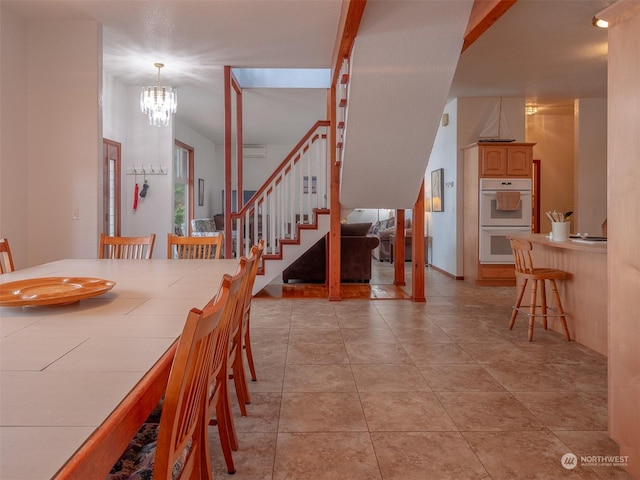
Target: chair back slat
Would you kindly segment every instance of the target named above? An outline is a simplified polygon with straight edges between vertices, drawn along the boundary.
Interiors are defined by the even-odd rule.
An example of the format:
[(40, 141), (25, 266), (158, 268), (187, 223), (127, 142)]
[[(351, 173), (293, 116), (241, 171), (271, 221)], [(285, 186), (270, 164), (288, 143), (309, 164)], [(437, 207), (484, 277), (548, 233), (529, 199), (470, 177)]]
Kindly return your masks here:
[(7, 238), (0, 238), (0, 273), (7, 273), (11, 272), (15, 270), (14, 266), (11, 252)]
[(151, 259), (155, 240), (155, 233), (148, 236), (138, 237), (110, 237), (101, 232), (99, 248), (98, 258), (119, 259)]
[(223, 246), (223, 234), (213, 236), (199, 237), (187, 237), (168, 234), (167, 247), (167, 259), (220, 259)]

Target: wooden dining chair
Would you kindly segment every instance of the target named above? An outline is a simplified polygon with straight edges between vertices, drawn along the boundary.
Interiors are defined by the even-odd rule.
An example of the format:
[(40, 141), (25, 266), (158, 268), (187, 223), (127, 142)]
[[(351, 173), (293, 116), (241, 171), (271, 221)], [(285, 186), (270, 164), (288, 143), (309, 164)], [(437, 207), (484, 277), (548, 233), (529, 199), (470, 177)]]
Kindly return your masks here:
[(223, 283), (218, 294), (202, 311), (194, 308), (189, 313), (179, 340), (162, 405), (162, 411), (159, 423), (145, 423), (123, 455), (114, 466), (107, 478), (113, 480), (152, 478), (158, 480), (180, 480), (210, 478), (212, 470), (202, 471), (210, 463), (209, 456), (205, 401), (208, 394), (210, 369), (223, 367), (223, 358), (216, 354), (216, 346), (224, 329), (221, 323), (229, 296), (229, 282)]
[(245, 299), (244, 308), (242, 330), (242, 348), (245, 353), (252, 380), (256, 382), (257, 378), (251, 345), (250, 330), (250, 318), (253, 293), (253, 288), (259, 267), (265, 243), (263, 239), (261, 239), (258, 244), (252, 247), (252, 255), (255, 254), (256, 258), (249, 276), (250, 276), (249, 285), (247, 291), (247, 295)]
[(232, 319), (231, 332), (231, 349), (229, 355), (229, 372), (233, 381), (240, 410), (242, 417), (247, 415), (246, 405), (251, 403), (248, 385), (244, 367), (244, 356), (243, 352), (244, 336), (244, 332), (243, 328), (246, 302), (251, 300), (252, 276), (257, 257), (256, 252), (257, 247), (253, 246), (251, 254), (249, 258), (241, 257), (240, 262), (240, 266), (244, 268), (246, 273), (241, 284), (238, 302), (238, 307)]
[[(515, 274), (518, 284), (516, 302), (513, 308), (509, 328), (513, 328), (518, 312), (529, 317), (528, 338), (531, 342), (533, 337), (535, 318), (542, 317), (544, 330), (547, 330), (547, 317), (559, 317), (567, 340), (571, 340), (566, 320), (566, 317), (558, 290), (556, 280), (563, 280), (568, 276), (567, 272), (558, 269), (534, 267), (531, 256), (532, 244), (528, 241), (516, 239), (510, 239), (515, 265)], [(555, 307), (550, 307), (547, 303), (545, 281), (550, 283)], [(530, 305), (521, 305), (529, 281), (531, 289)], [(540, 305), (537, 305), (538, 292), (540, 297)], [(556, 312), (549, 314), (548, 309)], [(540, 312), (536, 311), (540, 306)]]
[(168, 233), (167, 248), (167, 259), (220, 259), (222, 250), (223, 238), (222, 234), (211, 236), (195, 237), (179, 236)]
[[(208, 375), (208, 396), (205, 402), (205, 417), (207, 425), (217, 426), (222, 450), (229, 474), (235, 473), (232, 451), (238, 449), (238, 441), (231, 406), (228, 374), (232, 349), (232, 333), (238, 312), (242, 308), (241, 301), (241, 287), (246, 274), (245, 259), (241, 257), (235, 276), (224, 275), (222, 284), (229, 292), (220, 323), (220, 332), (215, 350), (214, 359)], [(203, 453), (202, 458), (207, 472), (211, 472), (211, 465), (209, 455)]]
[(155, 233), (148, 236), (132, 237), (112, 236), (108, 236), (101, 232), (100, 237), (98, 258), (103, 259), (151, 259), (155, 240)]
[(0, 273), (7, 273), (15, 271), (11, 252), (8, 240), (5, 238), (0, 238)]

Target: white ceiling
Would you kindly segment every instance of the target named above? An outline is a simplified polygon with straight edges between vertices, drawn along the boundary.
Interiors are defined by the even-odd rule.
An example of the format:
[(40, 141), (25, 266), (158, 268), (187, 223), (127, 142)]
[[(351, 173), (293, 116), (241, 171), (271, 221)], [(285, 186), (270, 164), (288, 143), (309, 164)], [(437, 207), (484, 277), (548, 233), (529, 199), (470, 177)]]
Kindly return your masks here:
[(572, 113), (574, 98), (607, 98), (607, 31), (593, 27), (591, 21), (594, 15), (610, 4), (615, 0), (520, 0), (461, 55), (449, 97), (481, 97), (486, 96), (525, 97), (529, 103), (540, 105), (539, 113)]
[[(154, 84), (157, 75), (152, 63), (160, 61), (167, 64), (162, 73), (163, 83), (179, 88), (178, 118), (218, 143), (222, 138), (222, 70), (224, 65), (240, 67), (330, 68), (341, 5), (340, 0), (214, 0), (210, 1), (176, 0), (151, 1), (137, 0), (68, 0), (2, 0), (2, 5), (29, 19), (95, 19), (102, 23), (104, 35), (104, 70), (128, 85)], [(524, 96), (541, 104), (567, 106), (575, 97), (606, 97), (606, 32), (591, 26), (591, 18), (613, 0), (519, 0), (509, 11), (462, 55), (449, 96)], [(245, 143), (294, 144), (316, 120), (324, 117), (325, 91), (275, 90), (245, 91)]]

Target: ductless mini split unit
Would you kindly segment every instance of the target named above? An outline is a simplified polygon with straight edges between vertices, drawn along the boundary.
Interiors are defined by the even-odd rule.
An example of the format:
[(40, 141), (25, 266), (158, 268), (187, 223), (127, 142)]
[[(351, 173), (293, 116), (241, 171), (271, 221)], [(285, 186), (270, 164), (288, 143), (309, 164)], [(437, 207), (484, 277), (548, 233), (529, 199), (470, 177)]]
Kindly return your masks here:
[(266, 158), (266, 147), (257, 145), (243, 145), (243, 158)]

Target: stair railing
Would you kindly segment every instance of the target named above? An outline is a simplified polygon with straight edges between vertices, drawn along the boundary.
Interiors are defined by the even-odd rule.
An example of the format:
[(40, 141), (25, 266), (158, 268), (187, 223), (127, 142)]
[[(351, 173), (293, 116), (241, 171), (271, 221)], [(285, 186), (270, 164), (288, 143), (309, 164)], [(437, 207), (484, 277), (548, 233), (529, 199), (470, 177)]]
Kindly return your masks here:
[(327, 141), (329, 121), (318, 121), (305, 135), (262, 186), (243, 207), (240, 211), (231, 214), (233, 232), (239, 232), (233, 239), (236, 256), (244, 255), (248, 257), (252, 245), (257, 243), (261, 238), (265, 240), (264, 255), (280, 254), (281, 240), (297, 240), (299, 232), (298, 225), (311, 224), (315, 223), (315, 212), (319, 209), (327, 209), (330, 203), (329, 167)]

